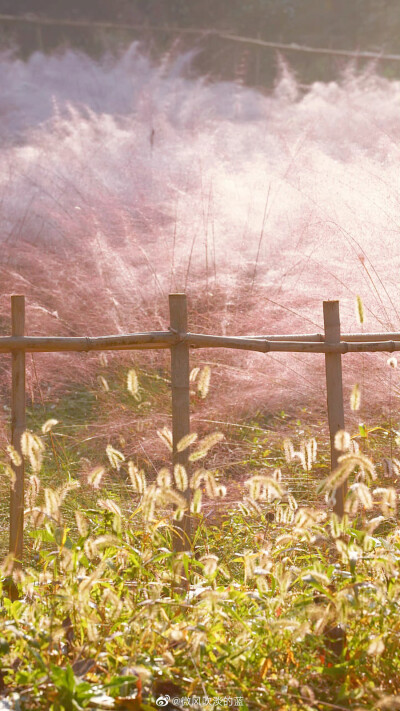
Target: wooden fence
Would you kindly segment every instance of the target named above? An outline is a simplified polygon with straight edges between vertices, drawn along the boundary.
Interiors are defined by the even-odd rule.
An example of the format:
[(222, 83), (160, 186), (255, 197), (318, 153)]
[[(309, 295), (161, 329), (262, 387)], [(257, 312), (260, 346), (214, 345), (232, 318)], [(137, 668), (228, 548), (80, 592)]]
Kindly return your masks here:
[[(229, 348), (267, 353), (274, 352), (325, 353), (327, 408), (331, 445), (331, 468), (336, 468), (339, 453), (334, 446), (335, 433), (345, 427), (342, 380), (342, 355), (348, 352), (389, 352), (400, 351), (400, 333), (340, 334), (339, 301), (323, 301), (324, 334), (275, 335), (248, 337), (229, 337), (188, 332), (186, 294), (169, 294), (170, 327), (167, 331), (151, 332), (93, 338), (89, 337), (31, 337), (25, 335), (25, 296), (11, 295), (11, 314), (12, 336), (0, 337), (0, 353), (12, 353), (11, 436), (11, 442), (21, 458), (21, 465), (12, 464), (16, 480), (11, 490), (10, 509), (10, 551), (17, 566), (22, 566), (23, 555), (24, 488), (24, 460), (21, 448), (21, 436), (26, 427), (25, 353), (30, 352), (56, 352), (71, 351), (82, 352), (111, 350), (170, 349), (171, 357), (173, 464), (188, 465), (188, 450), (178, 453), (177, 446), (180, 439), (189, 433), (190, 421), (189, 377), (190, 373), (189, 348)], [(187, 512), (175, 531), (174, 546), (175, 551), (187, 550), (190, 545), (190, 518)], [(346, 482), (336, 490), (334, 509), (339, 516), (343, 516)], [(187, 505), (191, 503), (187, 492)]]

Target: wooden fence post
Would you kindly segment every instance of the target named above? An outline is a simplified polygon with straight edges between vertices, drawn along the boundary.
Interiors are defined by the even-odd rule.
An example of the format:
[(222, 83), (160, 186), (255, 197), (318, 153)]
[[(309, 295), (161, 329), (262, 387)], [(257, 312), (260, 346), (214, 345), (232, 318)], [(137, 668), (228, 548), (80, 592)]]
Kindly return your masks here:
[[(344, 412), (341, 355), (340, 353), (325, 353), (325, 362), (327, 397), (328, 418), (330, 434), (331, 452), (331, 470), (333, 471), (337, 466), (340, 453), (334, 446), (335, 435), (339, 430), (343, 430), (345, 426), (344, 421)], [(339, 301), (324, 301), (323, 306), (325, 337), (325, 342), (331, 344), (340, 343), (340, 324)], [(344, 513), (344, 503), (347, 490), (347, 480), (335, 490), (335, 499), (334, 510), (337, 515), (342, 517)]]
[[(12, 352), (12, 382), (11, 405), (11, 444), (21, 457), (21, 465), (12, 464), (15, 480), (11, 489), (10, 506), (10, 552), (15, 558), (15, 567), (22, 567), (23, 547), (24, 501), (24, 462), (21, 447), (21, 436), (26, 428), (25, 399), (25, 351), (21, 349)], [(11, 300), (12, 336), (23, 336), (25, 328), (25, 297), (20, 295), (12, 295)]]
[[(190, 403), (189, 380), (190, 373), (189, 356), (189, 345), (183, 342), (171, 347), (171, 375), (172, 397), (172, 423), (173, 445), (173, 465), (182, 464), (188, 472), (189, 456), (188, 448), (181, 452), (177, 452), (177, 443), (190, 432)], [(174, 525), (173, 546), (175, 552), (190, 550), (191, 544), (190, 491), (189, 486), (184, 494), (188, 508), (182, 520)], [(187, 330), (187, 302), (185, 294), (169, 294), (170, 328), (180, 334), (185, 334)]]

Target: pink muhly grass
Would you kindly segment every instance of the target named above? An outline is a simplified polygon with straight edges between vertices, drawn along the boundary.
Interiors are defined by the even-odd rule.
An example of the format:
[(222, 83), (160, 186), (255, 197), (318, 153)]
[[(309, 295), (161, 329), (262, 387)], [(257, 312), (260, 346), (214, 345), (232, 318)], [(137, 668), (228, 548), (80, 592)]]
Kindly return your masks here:
[[(190, 329), (231, 335), (322, 331), (322, 299), (340, 298), (343, 330), (358, 330), (353, 303), (361, 297), (368, 330), (398, 329), (398, 174), (400, 123), (398, 112), (400, 85), (367, 72), (360, 76), (351, 71), (331, 84), (315, 83), (303, 95), (289, 69), (282, 62), (275, 90), (268, 96), (244, 87), (245, 60), (240, 70), (240, 85), (186, 78), (183, 69), (191, 57), (172, 57), (159, 69), (134, 45), (118, 57), (97, 61), (71, 51), (49, 58), (37, 53), (24, 63), (5, 53), (0, 59), (0, 97), (2, 150), (0, 162), (2, 296), (0, 302), (3, 333), (9, 333), (9, 293), (26, 293), (28, 333), (46, 335), (102, 335), (168, 327), (167, 295), (170, 288), (189, 292)], [(200, 406), (200, 415), (212, 416), (228, 407), (273, 409), (311, 402), (323, 394), (323, 357), (250, 354), (208, 350), (193, 355), (193, 365), (212, 366), (212, 392)], [(56, 387), (72, 380), (89, 380), (97, 374), (98, 356), (55, 354), (28, 358), (28, 387), (37, 392), (37, 381)], [(366, 356), (365, 363), (376, 399), (386, 398), (387, 379), (386, 356)], [(167, 353), (134, 355), (134, 364), (168, 365)], [(350, 387), (358, 360), (346, 356), (345, 384)], [(111, 356), (132, 367), (132, 355)], [(0, 375), (8, 378), (8, 363), (0, 363)]]

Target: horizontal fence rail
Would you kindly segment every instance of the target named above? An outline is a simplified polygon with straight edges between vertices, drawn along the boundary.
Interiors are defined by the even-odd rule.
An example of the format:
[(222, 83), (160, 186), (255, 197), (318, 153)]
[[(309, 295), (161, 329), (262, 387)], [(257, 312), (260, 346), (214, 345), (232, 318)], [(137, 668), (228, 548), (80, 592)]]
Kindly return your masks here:
[(116, 335), (100, 337), (0, 337), (0, 352), (7, 352), (21, 350), (28, 352), (83, 352), (109, 350), (159, 349), (164, 348), (170, 348), (178, 339), (176, 334), (170, 332), (152, 332), (122, 335)]
[[(369, 334), (363, 334), (363, 338), (358, 339), (357, 335), (345, 336), (339, 343), (330, 343), (315, 336), (284, 336), (230, 337), (205, 334), (164, 332), (164, 331), (100, 337), (0, 337), (0, 354), (22, 350), (26, 352), (84, 352), (110, 350), (138, 350), (170, 348), (180, 343), (184, 343), (193, 348), (226, 348), (259, 352), (338, 353), (345, 354), (349, 352), (400, 352), (400, 334)], [(396, 336), (399, 340), (391, 340), (389, 336)]]
[[(171, 349), (171, 385), (173, 442), (172, 463), (188, 467), (188, 449), (180, 452), (177, 446), (179, 441), (190, 432), (190, 357), (190, 348), (226, 348), (258, 352), (267, 354), (271, 352), (325, 354), (327, 408), (331, 445), (331, 469), (336, 468), (339, 454), (333, 445), (337, 430), (344, 429), (344, 416), (342, 374), (342, 355), (352, 352), (391, 352), (400, 351), (400, 332), (385, 333), (340, 334), (339, 301), (323, 301), (324, 322), (325, 334), (266, 335), (247, 337), (234, 337), (191, 333), (188, 329), (186, 294), (169, 294), (170, 325), (169, 330), (98, 337), (45, 337), (25, 335), (25, 297), (15, 294), (11, 298), (12, 336), (0, 337), (0, 353), (12, 353), (11, 434), (11, 441), (21, 458), (21, 463), (13, 466), (15, 479), (10, 498), (10, 553), (14, 556), (15, 566), (21, 566), (23, 558), (24, 464), (21, 448), (21, 436), (26, 427), (25, 382), (25, 353), (116, 351), (147, 349)], [(186, 496), (188, 509), (182, 521), (174, 526), (174, 551), (189, 550), (191, 542), (190, 495)], [(343, 516), (346, 485), (342, 484), (336, 489), (334, 509), (339, 516)], [(15, 598), (17, 593), (11, 587), (11, 595)]]
[[(400, 332), (378, 333), (364, 333), (348, 334), (341, 334), (341, 340), (344, 342), (369, 342), (392, 341), (400, 341)], [(252, 336), (252, 338), (276, 342), (285, 341), (318, 342), (325, 342), (325, 336), (320, 333), (316, 334), (302, 334), (280, 335), (260, 335)], [(242, 339), (247, 337), (238, 337)]]
[(225, 337), (194, 334), (188, 333), (184, 340), (191, 345), (195, 347), (217, 347), (256, 351), (265, 353), (272, 352), (320, 353), (337, 353), (344, 354), (350, 352), (392, 352), (400, 350), (400, 341), (376, 342), (347, 342), (341, 341), (336, 343), (322, 342), (316, 343), (308, 341), (307, 342), (286, 340), (282, 341), (262, 340), (258, 338), (245, 338)]

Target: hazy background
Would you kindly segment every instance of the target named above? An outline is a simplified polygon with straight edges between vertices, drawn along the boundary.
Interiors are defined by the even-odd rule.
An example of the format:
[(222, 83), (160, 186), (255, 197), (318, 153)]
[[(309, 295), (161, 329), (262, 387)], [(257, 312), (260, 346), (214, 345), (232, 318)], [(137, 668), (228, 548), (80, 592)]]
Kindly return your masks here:
[[(94, 56), (99, 56), (106, 48), (127, 46), (131, 41), (140, 39), (156, 55), (163, 51), (179, 38), (180, 46), (185, 49), (196, 47), (200, 52), (194, 63), (197, 70), (212, 74), (215, 78), (236, 79), (238, 72), (245, 83), (268, 86), (275, 77), (274, 51), (236, 43), (205, 35), (206, 30), (218, 30), (274, 42), (305, 44), (310, 46), (340, 49), (400, 53), (400, 16), (398, 0), (245, 0), (130, 0), (60, 0), (51, 3), (45, 0), (0, 0), (0, 13), (32, 17), (139, 25), (153, 29), (110, 29), (21, 24), (0, 22), (0, 30), (3, 43), (15, 41), (25, 56), (38, 48), (48, 52), (66, 45), (82, 49)], [(292, 64), (298, 72), (301, 82), (308, 83), (317, 79), (328, 80), (336, 77), (338, 69), (343, 68), (343, 58), (287, 52)], [(379, 68), (388, 77), (399, 75), (399, 63), (385, 62)], [(188, 35), (173, 28), (198, 31)], [(249, 54), (243, 56), (243, 49)]]

